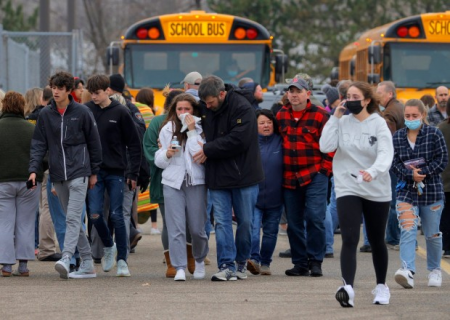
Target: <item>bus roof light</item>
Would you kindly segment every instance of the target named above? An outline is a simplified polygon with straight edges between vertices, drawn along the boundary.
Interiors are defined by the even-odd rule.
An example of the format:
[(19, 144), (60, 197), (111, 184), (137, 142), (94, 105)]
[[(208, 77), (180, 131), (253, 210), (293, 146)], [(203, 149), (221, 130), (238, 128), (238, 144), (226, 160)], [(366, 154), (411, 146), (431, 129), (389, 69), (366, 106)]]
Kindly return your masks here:
[(408, 28), (403, 26), (397, 29), (397, 35), (402, 38), (406, 37), (408, 34)]
[(154, 40), (159, 38), (160, 34), (160, 32), (158, 28), (154, 27), (152, 27), (148, 32), (148, 34), (149, 38)]
[(413, 26), (409, 28), (408, 33), (411, 38), (416, 38), (420, 36), (420, 31), (418, 27), (417, 26)]
[(252, 40), (256, 38), (258, 35), (257, 31), (255, 29), (251, 28), (249, 29), (248, 29), (246, 33), (248, 38), (248, 39)]
[(136, 36), (140, 39), (146, 39), (147, 37), (148, 32), (147, 29), (143, 28), (139, 28), (136, 33)]
[(237, 28), (234, 33), (234, 37), (235, 35), (236, 39), (241, 40), (245, 38), (246, 34), (246, 32), (244, 28)]

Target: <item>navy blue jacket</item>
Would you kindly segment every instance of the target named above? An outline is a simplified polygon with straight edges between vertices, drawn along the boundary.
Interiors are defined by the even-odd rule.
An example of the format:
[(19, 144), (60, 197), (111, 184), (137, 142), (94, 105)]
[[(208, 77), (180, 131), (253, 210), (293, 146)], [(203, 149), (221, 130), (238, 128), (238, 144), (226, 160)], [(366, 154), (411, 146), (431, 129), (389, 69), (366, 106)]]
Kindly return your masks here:
[(264, 171), (265, 179), (259, 185), (259, 193), (256, 205), (259, 209), (273, 209), (282, 206), (282, 202), (283, 161), (282, 142), (281, 136), (277, 134), (273, 134), (270, 136), (265, 136), (259, 135), (259, 144), (263, 169)]

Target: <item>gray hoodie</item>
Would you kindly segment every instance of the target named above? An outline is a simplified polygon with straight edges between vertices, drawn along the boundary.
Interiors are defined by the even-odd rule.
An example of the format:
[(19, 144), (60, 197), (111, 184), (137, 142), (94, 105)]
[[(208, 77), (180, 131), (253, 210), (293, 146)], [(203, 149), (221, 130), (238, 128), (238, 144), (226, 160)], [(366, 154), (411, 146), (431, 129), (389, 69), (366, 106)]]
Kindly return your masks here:
[[(374, 113), (361, 122), (352, 115), (344, 115), (339, 119), (332, 115), (324, 127), (322, 133), (320, 140), (320, 148), (321, 152), (326, 153), (336, 151), (333, 161), (333, 172), (335, 179), (335, 190), (337, 198), (350, 195), (358, 196), (371, 201), (384, 202), (391, 201), (391, 185), (389, 171), (392, 164), (394, 152), (391, 132), (388, 127), (385, 120), (379, 114)], [(361, 169), (371, 174), (373, 181), (358, 183), (356, 177)]]

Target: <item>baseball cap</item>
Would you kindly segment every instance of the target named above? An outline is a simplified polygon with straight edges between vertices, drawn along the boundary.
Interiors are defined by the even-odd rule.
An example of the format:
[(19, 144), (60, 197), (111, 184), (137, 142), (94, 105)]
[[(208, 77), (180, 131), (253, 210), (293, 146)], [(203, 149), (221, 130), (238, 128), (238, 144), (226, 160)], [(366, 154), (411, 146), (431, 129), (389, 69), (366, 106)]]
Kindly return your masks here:
[(308, 90), (310, 90), (308, 85), (306, 81), (302, 79), (298, 78), (293, 78), (289, 84), (288, 88), (289, 88), (293, 86), (301, 90), (303, 89)]
[(194, 85), (200, 85), (200, 81), (202, 80), (202, 75), (198, 72), (194, 71), (187, 74), (181, 83), (181, 84), (186, 83)]

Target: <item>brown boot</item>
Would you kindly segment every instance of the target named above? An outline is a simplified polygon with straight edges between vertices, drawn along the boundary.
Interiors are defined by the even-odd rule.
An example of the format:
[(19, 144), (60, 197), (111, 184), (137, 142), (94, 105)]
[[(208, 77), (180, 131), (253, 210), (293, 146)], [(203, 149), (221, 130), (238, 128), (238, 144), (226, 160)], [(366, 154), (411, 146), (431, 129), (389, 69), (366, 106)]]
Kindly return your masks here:
[(174, 278), (176, 274), (176, 270), (171, 264), (171, 262), (169, 252), (167, 249), (165, 252), (164, 250), (165, 259), (167, 267), (166, 274), (166, 278)]
[(195, 269), (195, 260), (193, 256), (192, 249), (192, 244), (187, 243), (187, 252), (188, 266), (188, 271), (192, 274), (194, 273)]

